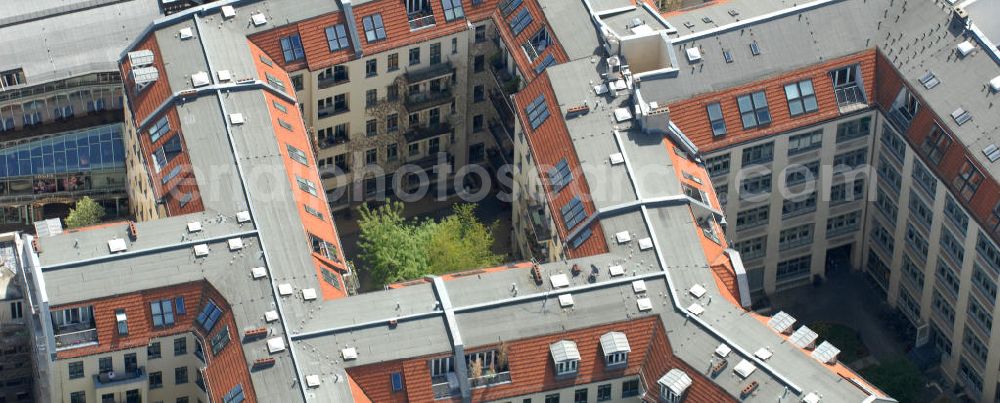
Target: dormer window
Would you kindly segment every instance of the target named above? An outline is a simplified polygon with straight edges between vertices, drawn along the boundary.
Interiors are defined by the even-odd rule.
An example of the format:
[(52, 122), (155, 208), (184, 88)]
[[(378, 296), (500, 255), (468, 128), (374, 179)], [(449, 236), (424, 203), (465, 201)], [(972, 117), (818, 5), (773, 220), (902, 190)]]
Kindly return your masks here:
[(624, 367), (627, 363), (630, 347), (626, 335), (621, 332), (609, 332), (604, 334), (600, 338), (600, 342), (605, 360), (606, 367), (611, 368)]
[(676, 368), (670, 370), (662, 377), (658, 381), (660, 388), (660, 401), (666, 403), (678, 403), (683, 401), (685, 393), (692, 384), (691, 378), (682, 371)]
[(123, 308), (116, 310), (117, 330), (119, 336), (127, 336), (128, 334), (127, 316)]
[(580, 355), (575, 342), (566, 340), (561, 340), (550, 345), (550, 352), (556, 368), (556, 376), (575, 376), (578, 370)]

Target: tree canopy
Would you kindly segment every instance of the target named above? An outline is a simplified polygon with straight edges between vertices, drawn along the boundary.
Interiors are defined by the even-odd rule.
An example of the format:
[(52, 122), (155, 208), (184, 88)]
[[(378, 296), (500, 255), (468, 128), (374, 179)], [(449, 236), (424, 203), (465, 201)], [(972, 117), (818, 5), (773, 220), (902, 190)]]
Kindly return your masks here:
[(403, 206), (399, 201), (373, 208), (363, 205), (359, 208), (361, 218), (359, 222), (360, 232), (359, 245), (364, 266), (374, 283), (381, 285), (404, 280), (412, 279), (431, 274), (441, 274), (499, 264), (503, 258), (492, 252), (494, 224), (488, 225), (481, 223), (475, 216), (475, 206), (470, 204), (456, 204), (451, 215), (439, 221), (429, 220), (407, 220), (402, 216)]
[(71, 209), (65, 221), (69, 228), (78, 228), (93, 225), (101, 222), (105, 214), (104, 208), (89, 197), (89, 196), (85, 196), (76, 202), (76, 207)]

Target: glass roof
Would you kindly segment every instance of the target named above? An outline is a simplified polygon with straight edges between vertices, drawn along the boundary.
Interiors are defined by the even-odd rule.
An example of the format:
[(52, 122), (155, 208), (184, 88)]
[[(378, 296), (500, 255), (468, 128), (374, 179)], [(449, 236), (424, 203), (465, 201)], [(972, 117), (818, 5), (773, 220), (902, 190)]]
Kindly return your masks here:
[(80, 131), (57, 135), (47, 138), (33, 141), (0, 150), (0, 178), (78, 172), (91, 170), (124, 167), (125, 154), (121, 123), (95, 127)]

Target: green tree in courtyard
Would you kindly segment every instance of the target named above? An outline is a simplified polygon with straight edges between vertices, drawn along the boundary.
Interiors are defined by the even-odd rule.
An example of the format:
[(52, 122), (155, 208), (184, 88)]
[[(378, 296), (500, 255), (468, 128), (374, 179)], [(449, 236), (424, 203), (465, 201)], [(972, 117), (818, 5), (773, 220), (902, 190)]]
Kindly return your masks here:
[(430, 274), (442, 274), (455, 271), (499, 264), (502, 259), (491, 251), (494, 239), (492, 226), (484, 225), (474, 216), (474, 205), (460, 204), (453, 206), (453, 214), (437, 222), (430, 220), (416, 221), (403, 218), (403, 204), (394, 202), (373, 209), (364, 204), (359, 210), (360, 217), (359, 224), (360, 230), (359, 245), (364, 266), (374, 283), (382, 285), (398, 281), (417, 278)]
[(99, 223), (105, 215), (105, 211), (103, 207), (88, 196), (85, 196), (77, 202), (75, 208), (70, 209), (69, 214), (66, 219), (66, 223), (69, 228), (78, 228), (93, 225)]

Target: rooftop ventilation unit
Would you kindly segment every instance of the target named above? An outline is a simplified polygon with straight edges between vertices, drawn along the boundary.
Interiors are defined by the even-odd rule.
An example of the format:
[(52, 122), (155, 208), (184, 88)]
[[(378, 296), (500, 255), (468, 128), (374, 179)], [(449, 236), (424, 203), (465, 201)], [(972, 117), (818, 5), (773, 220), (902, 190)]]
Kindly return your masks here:
[(286, 283), (283, 283), (278, 285), (278, 292), (280, 296), (287, 296), (292, 294), (293, 292), (293, 288), (290, 284)]
[(195, 222), (191, 222), (187, 223), (187, 231), (190, 233), (200, 232), (202, 229), (202, 223), (198, 221), (193, 221)]
[(189, 39), (193, 37), (193, 31), (191, 27), (186, 27), (179, 30), (179, 37), (181, 40), (185, 40)]
[(792, 344), (797, 347), (805, 349), (812, 348), (815, 344), (816, 339), (818, 338), (818, 334), (806, 326), (802, 326), (794, 332), (789, 338)]
[(230, 70), (220, 70), (218, 71), (217, 72), (217, 76), (220, 82), (227, 82), (231, 80), (232, 79), (232, 75)]
[(312, 388), (316, 388), (320, 386), (320, 377), (317, 375), (309, 375), (307, 376), (306, 377), (306, 381), (307, 387)]
[(251, 269), (251, 272), (253, 279), (260, 279), (266, 277), (267, 275), (266, 269), (263, 267), (255, 267)]
[(236, 11), (234, 7), (230, 5), (226, 5), (221, 7), (221, 11), (224, 18), (227, 19), (231, 18), (236, 16)]
[(617, 108), (614, 110), (614, 114), (616, 122), (622, 122), (627, 121), (632, 119), (632, 115), (628, 108)]
[(194, 251), (196, 257), (203, 257), (208, 255), (209, 253), (209, 249), (207, 244), (198, 244), (193, 247)]
[(697, 47), (692, 47), (687, 49), (686, 50), (687, 59), (691, 63), (695, 63), (700, 61), (702, 57), (700, 49)]
[(632, 282), (632, 284), (633, 292), (637, 294), (646, 292), (647, 290), (646, 284), (645, 284), (644, 280), (639, 279), (641, 280), (636, 280)]
[(131, 68), (144, 67), (148, 66), (152, 66), (154, 62), (154, 54), (151, 50), (143, 49), (127, 53), (130, 63)]
[(994, 78), (989, 82), (989, 86), (994, 93), (996, 93), (1000, 92), (1000, 76), (998, 76)]
[(749, 45), (751, 52), (752, 56), (757, 56), (761, 53), (760, 50), (759, 46), (755, 40), (754, 42), (753, 42)]
[(620, 276), (625, 274), (625, 272), (623, 266), (619, 265), (613, 265), (609, 267), (609, 272), (612, 277)]
[(995, 144), (990, 144), (982, 150), (984, 154), (990, 162), (995, 162), (1000, 159), (1000, 148)]
[(138, 67), (132, 69), (130, 73), (133, 81), (136, 87), (136, 91), (141, 91), (154, 82), (160, 77), (156, 67)]
[(974, 46), (970, 41), (966, 40), (966, 41), (959, 43), (956, 47), (957, 52), (960, 56), (964, 57), (970, 54), (974, 50)]
[(124, 239), (120, 238), (116, 238), (108, 241), (110, 253), (122, 252), (127, 250), (127, 245)]
[(574, 301), (572, 295), (570, 294), (563, 294), (557, 297), (560, 305), (560, 307), (565, 308), (571, 307), (574, 305)]
[(840, 350), (827, 341), (823, 341), (812, 353), (811, 356), (821, 362), (828, 364), (836, 364)]
[(920, 78), (919, 81), (926, 89), (932, 89), (940, 84), (940, 80), (936, 78), (935, 74), (929, 70), (925, 75)]
[(783, 311), (780, 311), (769, 319), (767, 325), (777, 332), (783, 334), (790, 333), (796, 321), (796, 319), (789, 314)]
[(770, 358), (773, 356), (773, 352), (767, 348), (763, 347), (754, 352), (754, 356), (764, 361), (768, 360)]
[(277, 311), (273, 310), (265, 312), (264, 317), (266, 322), (270, 323), (271, 322), (277, 321), (279, 319), (279, 315)]
[(707, 291), (703, 286), (699, 284), (695, 284), (689, 289), (689, 293), (696, 298), (700, 299), (701, 297), (705, 295)]
[(646, 298), (638, 298), (636, 301), (638, 310), (641, 312), (649, 311), (652, 310), (653, 306), (652, 307), (652, 302), (648, 297)]
[(192, 74), (191, 78), (193, 87), (199, 87), (204, 86), (210, 84), (210, 79), (208, 73), (203, 71), (200, 71)]
[(639, 243), (639, 249), (643, 251), (646, 250), (650, 249), (653, 247), (653, 243), (651, 239), (652, 238), (646, 237), (648, 238), (643, 238), (639, 240), (638, 245)]
[(617, 243), (621, 244), (626, 243), (631, 241), (631, 236), (628, 231), (623, 231), (616, 233), (616, 235), (615, 235)]
[(734, 372), (742, 378), (745, 379), (751, 375), (757, 368), (750, 362), (743, 358), (734, 368)]
[(230, 119), (230, 123), (233, 125), (242, 125), (245, 121), (244, 117), (242, 113), (233, 113), (229, 115)]
[(714, 351), (715, 355), (721, 358), (726, 358), (731, 353), (732, 349), (727, 344), (723, 343), (721, 343)]
[(250, 221), (251, 217), (249, 212), (244, 210), (245, 211), (241, 211), (236, 214), (237, 222), (242, 224)]
[(611, 154), (609, 158), (612, 165), (616, 165), (624, 163), (625, 159), (624, 160), (624, 155), (621, 153), (613, 153), (615, 154)]
[(951, 114), (956, 123), (960, 126), (969, 121), (972, 117), (971, 113), (967, 111), (962, 108), (959, 108), (954, 111)]
[(304, 300), (309, 301), (316, 300), (317, 298), (317, 293), (315, 289), (316, 288), (307, 288), (302, 290), (302, 295)]
[(814, 392), (810, 392), (800, 401), (803, 403), (819, 403), (821, 400), (820, 396), (816, 393)]
[(350, 360), (354, 360), (358, 357), (356, 348), (352, 347), (348, 347), (341, 350), (341, 354), (342, 358), (346, 361)]
[(553, 288), (561, 288), (569, 286), (569, 282), (568, 278), (566, 274), (558, 274), (550, 276), (550, 281)]
[(251, 20), (253, 24), (253, 25), (258, 27), (263, 25), (267, 23), (267, 20), (265, 16), (261, 13), (255, 13), (251, 15)]
[(230, 251), (235, 251), (233, 252), (240, 250), (244, 247), (244, 242), (243, 244), (242, 238), (232, 238), (227, 241), (228, 245)]
[(705, 312), (705, 308), (701, 305), (697, 303), (692, 303), (687, 309), (688, 312), (697, 316), (699, 316)]
[(269, 353), (273, 354), (278, 352), (285, 351), (285, 346), (283, 338), (279, 337), (275, 337), (267, 340), (267, 345)]

